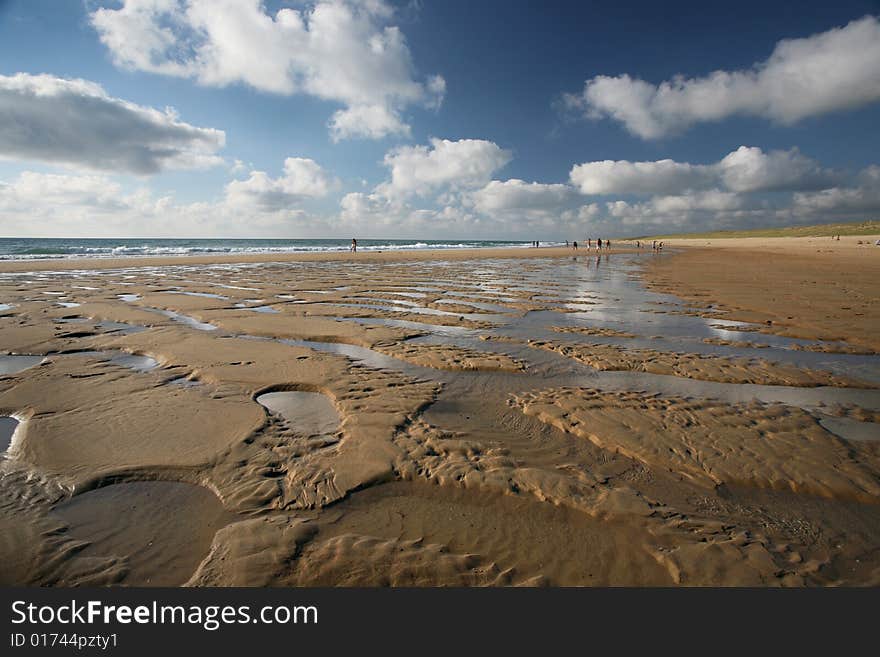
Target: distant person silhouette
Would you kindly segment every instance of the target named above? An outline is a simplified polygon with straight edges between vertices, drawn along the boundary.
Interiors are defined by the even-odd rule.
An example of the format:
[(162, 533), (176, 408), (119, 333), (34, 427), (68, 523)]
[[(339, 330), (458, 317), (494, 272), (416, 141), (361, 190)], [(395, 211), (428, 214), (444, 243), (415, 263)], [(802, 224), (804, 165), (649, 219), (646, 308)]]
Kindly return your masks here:
[(356, 252), (357, 250), (357, 240), (353, 238), (351, 242), (350, 251), (352, 252)]

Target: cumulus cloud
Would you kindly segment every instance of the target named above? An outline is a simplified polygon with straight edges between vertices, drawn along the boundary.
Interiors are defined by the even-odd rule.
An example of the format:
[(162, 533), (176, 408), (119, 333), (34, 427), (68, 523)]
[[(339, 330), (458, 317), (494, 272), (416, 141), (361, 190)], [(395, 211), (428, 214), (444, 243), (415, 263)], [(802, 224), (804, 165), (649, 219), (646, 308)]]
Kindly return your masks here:
[(46, 204), (52, 206), (69, 203), (74, 206), (86, 206), (95, 211), (113, 211), (127, 207), (119, 184), (102, 175), (82, 175), (78, 176), (40, 173), (29, 171), (19, 173), (17, 178), (10, 182), (0, 182), (0, 207), (5, 211), (26, 211), (36, 205)]
[(826, 187), (838, 180), (839, 174), (831, 170), (822, 168), (817, 162), (803, 155), (795, 148), (785, 151), (776, 150), (765, 154), (760, 148), (742, 146), (723, 158), (716, 167), (722, 182), (730, 190), (740, 192), (769, 191), (783, 191), (817, 189)]
[(473, 192), (470, 197), (476, 210), (487, 214), (514, 211), (536, 211), (543, 212), (557, 209), (570, 199), (572, 192), (571, 188), (563, 184), (545, 184), (534, 182), (530, 183), (517, 179), (511, 179), (506, 181), (493, 180), (482, 188)]
[(197, 168), (222, 164), (222, 159), (215, 153), (225, 145), (225, 132), (216, 129), (196, 127), (181, 121), (172, 109), (159, 110), (112, 97), (98, 84), (80, 79), (63, 79), (51, 76), (20, 73), (12, 76), (0, 76), (0, 157), (73, 165), (99, 170), (140, 174), (151, 174), (168, 169)]
[(491, 141), (472, 139), (463, 139), (456, 141), (435, 138), (430, 140), (430, 146), (404, 146), (389, 151), (384, 158), (384, 163), (391, 173), (391, 179), (377, 188), (377, 192), (388, 197), (423, 196), (433, 192), (442, 187), (473, 188), (486, 184), (494, 172), (506, 165), (511, 160), (511, 154)]
[(226, 187), (226, 198), (229, 203), (241, 207), (255, 206), (265, 210), (273, 210), (289, 208), (301, 203), (304, 199), (325, 197), (337, 183), (321, 166), (311, 159), (288, 157), (284, 163), (283, 175), (273, 179), (264, 171), (251, 171), (248, 179), (231, 181)]
[(570, 172), (570, 180), (581, 193), (589, 195), (675, 195), (694, 190), (705, 190), (718, 187), (734, 192), (787, 191), (821, 189), (833, 185), (839, 178), (839, 174), (823, 168), (815, 161), (803, 155), (796, 149), (771, 151), (767, 153), (757, 147), (741, 146), (716, 163), (705, 165), (667, 160), (637, 162), (604, 160), (575, 165)]
[(276, 179), (261, 171), (251, 171), (247, 178), (230, 181), (216, 199), (182, 204), (169, 195), (158, 196), (146, 187), (129, 188), (130, 179), (122, 182), (108, 175), (59, 174), (23, 171), (14, 178), (0, 181), (0, 214), (6, 234), (56, 237), (60, 235), (105, 236), (208, 237), (212, 236), (269, 237), (325, 237), (335, 229), (327, 223), (331, 217), (314, 214), (308, 210), (309, 201), (325, 197), (338, 188), (340, 182), (312, 159), (290, 157), (285, 160), (282, 173)]
[(565, 104), (594, 119), (607, 117), (621, 122), (631, 133), (645, 139), (656, 139), (680, 132), (697, 123), (717, 121), (736, 115), (757, 116), (788, 125), (808, 117), (860, 107), (880, 100), (880, 22), (872, 15), (807, 38), (780, 40), (768, 59), (746, 70), (714, 72), (701, 78), (674, 77), (657, 85), (627, 75), (613, 76), (599, 75), (587, 81), (582, 93), (564, 95)]
[(154, 220), (162, 216), (169, 200), (152, 198), (145, 190), (125, 191), (119, 183), (104, 175), (82, 175), (52, 174), (24, 171), (9, 181), (0, 181), (0, 213), (3, 217), (4, 230), (8, 236), (20, 235), (54, 237), (61, 235), (115, 236), (150, 231), (151, 227), (143, 218), (148, 217)]
[(607, 214), (618, 221), (619, 226), (635, 227), (661, 225), (672, 228), (697, 225), (702, 222), (708, 222), (720, 228), (727, 227), (733, 221), (741, 220), (761, 210), (761, 204), (754, 205), (742, 196), (734, 193), (717, 190), (704, 191), (678, 195), (658, 196), (643, 202), (633, 203), (622, 200), (606, 202)]
[(344, 106), (332, 115), (328, 126), (333, 140), (355, 137), (376, 138), (410, 132), (400, 113), (413, 104), (435, 109), (441, 103), (446, 89), (445, 79), (437, 75), (418, 81), (405, 37), (398, 27), (389, 24), (394, 12), (383, 0), (319, 0), (299, 9), (283, 7), (273, 15), (268, 13), (260, 0), (123, 0), (121, 8), (99, 8), (91, 14), (91, 21), (117, 65), (125, 68), (193, 79), (204, 85), (219, 87), (241, 82), (263, 92), (286, 95), (303, 93)]
[(594, 195), (621, 194), (646, 194), (667, 193), (671, 190), (681, 190), (704, 187), (710, 184), (714, 177), (709, 166), (676, 162), (670, 159), (655, 161), (633, 162), (623, 160), (609, 160), (589, 162), (575, 165), (570, 172), (570, 180), (583, 194)]
[(792, 214), (796, 216), (821, 217), (832, 217), (838, 219), (864, 219), (875, 218), (880, 212), (880, 166), (872, 165), (860, 172), (852, 186), (837, 186), (815, 192), (798, 193), (793, 196)]

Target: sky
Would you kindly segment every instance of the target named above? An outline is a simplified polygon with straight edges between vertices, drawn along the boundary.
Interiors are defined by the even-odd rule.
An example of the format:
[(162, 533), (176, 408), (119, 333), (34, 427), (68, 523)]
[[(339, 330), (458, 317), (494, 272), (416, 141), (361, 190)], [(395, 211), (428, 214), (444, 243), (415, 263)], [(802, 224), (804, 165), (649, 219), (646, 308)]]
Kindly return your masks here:
[(877, 219), (880, 212), (880, 2), (719, 3), (691, 2), (545, 2), (474, 0), (0, 0), (0, 237), (191, 237), (563, 240)]

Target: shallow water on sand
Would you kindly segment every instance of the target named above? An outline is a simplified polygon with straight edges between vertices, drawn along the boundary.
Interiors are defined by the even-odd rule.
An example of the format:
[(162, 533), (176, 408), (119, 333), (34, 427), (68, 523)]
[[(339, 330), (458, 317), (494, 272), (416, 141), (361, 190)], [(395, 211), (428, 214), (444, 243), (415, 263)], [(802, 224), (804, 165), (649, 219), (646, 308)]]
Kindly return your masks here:
[(282, 391), (261, 394), (255, 400), (272, 412), (281, 415), (296, 432), (306, 435), (326, 435), (331, 434), (338, 430), (341, 418), (331, 400), (325, 395), (320, 393), (297, 391)]
[(10, 445), (12, 437), (19, 424), (18, 420), (12, 417), (0, 416), (0, 452), (6, 452)]
[[(572, 510), (578, 503), (592, 504), (591, 495), (632, 490), (690, 514), (707, 498), (723, 524), (747, 531), (802, 527), (789, 520), (739, 510), (751, 499), (740, 493), (733, 501), (681, 478), (675, 468), (599, 444), (570, 425), (560, 397), (549, 397), (557, 422), (525, 412), (515, 397), (561, 387), (582, 387), (601, 392), (602, 413), (625, 415), (607, 393), (628, 392), (739, 404), (755, 400), (803, 409), (738, 406), (726, 416), (769, 427), (769, 437), (790, 418), (777, 421), (771, 413), (795, 414), (818, 433), (822, 428), (846, 442), (821, 434), (847, 455), (874, 449), (877, 432), (869, 411), (880, 409), (879, 389), (823, 385), (848, 377), (880, 385), (880, 356), (841, 352), (847, 345), (773, 335), (766, 326), (728, 320), (709, 304), (692, 304), (646, 289), (637, 275), (650, 254), (616, 254), (562, 259), (483, 260), (478, 263), (305, 263), (148, 268), (89, 274), (89, 281), (114, 297), (121, 275), (137, 294), (118, 298), (180, 323), (162, 322), (147, 335), (108, 344), (155, 354), (163, 362), (166, 385), (203, 387), (197, 390), (162, 388), (172, 399), (188, 394), (216, 400), (238, 395), (257, 414), (256, 429), (245, 428), (233, 447), (234, 471), (225, 482), (257, 478), (244, 501), (271, 499), (260, 510), (304, 508), (319, 520), (318, 540), (346, 542), (353, 532), (385, 542), (431, 540), (463, 555), (477, 554), (501, 568), (518, 568), (514, 582), (543, 574), (551, 583), (669, 583), (657, 553), (641, 553), (651, 537), (640, 521), (611, 521), (599, 514)], [(201, 539), (191, 551), (175, 538), (160, 509), (145, 484), (119, 484), (81, 495), (64, 504), (84, 509), (71, 522), (71, 535), (94, 542), (93, 555), (122, 555), (134, 564), (124, 583), (183, 582), (211, 541)], [(584, 347), (588, 356), (616, 346), (649, 364), (667, 354), (745, 359), (776, 364), (776, 373), (749, 380), (803, 382), (777, 374), (783, 366), (834, 373), (818, 387), (729, 383), (715, 369), (603, 370), (529, 341)], [(401, 415), (403, 424), (385, 431), (399, 457), (393, 474), (347, 490), (334, 490), (350, 461), (340, 455), (357, 440), (361, 412), (383, 414), (387, 400), (412, 393), (427, 381), (424, 405)], [(144, 545), (153, 550), (147, 530), (125, 526), (135, 538), (123, 539), (112, 525), (99, 526), (87, 518), (105, 508), (132, 515), (184, 559), (159, 578), (153, 564), (172, 558), (158, 553), (132, 557)], [(835, 525), (840, 499), (822, 501), (830, 511), (813, 516), (829, 537), (880, 521), (872, 504), (857, 506), (852, 518)], [(182, 308), (209, 322), (162, 307), (144, 308), (137, 301), (168, 290), (211, 299), (208, 285), (228, 289), (228, 304), (189, 299)], [(380, 578), (369, 560), (345, 564), (348, 553), (323, 552), (317, 541), (304, 548), (303, 559), (336, 554), (339, 578), (301, 580), (332, 585), (358, 573)], [(136, 371), (111, 373), (126, 378), (159, 366), (152, 358), (107, 350), (100, 357)], [(217, 499), (179, 488), (185, 518), (213, 514)], [(817, 505), (808, 494), (788, 489), (778, 507), (793, 518)], [(308, 378), (299, 360), (340, 374), (341, 387)], [(279, 347), (259, 350), (233, 338), (267, 341), (314, 350), (294, 352)], [(36, 286), (63, 290), (65, 274), (50, 274)], [(854, 544), (876, 546), (880, 531), (868, 528)], [(502, 355), (524, 366), (490, 369)], [(179, 339), (197, 345), (190, 351), (168, 343)], [(340, 355), (349, 359), (317, 357), (314, 351)], [(286, 339), (284, 335), (313, 335), (315, 339)], [(140, 377), (139, 382), (151, 386), (156, 375)], [(650, 517), (656, 520), (665, 507), (658, 505)], [(422, 547), (406, 553), (416, 560)], [(255, 313), (281, 311), (258, 319)], [(501, 481), (501, 491), (486, 484)]]
[(80, 494), (56, 506), (53, 512), (67, 524), (70, 537), (88, 542), (88, 546), (82, 551), (83, 556), (125, 558), (127, 569), (120, 584), (135, 586), (173, 586), (183, 584), (191, 575), (209, 550), (214, 533), (229, 520), (230, 516), (215, 495), (203, 487), (185, 483), (158, 481), (115, 484)]
[(38, 364), (43, 360), (43, 356), (19, 355), (0, 355), (0, 375), (13, 374), (23, 371)]

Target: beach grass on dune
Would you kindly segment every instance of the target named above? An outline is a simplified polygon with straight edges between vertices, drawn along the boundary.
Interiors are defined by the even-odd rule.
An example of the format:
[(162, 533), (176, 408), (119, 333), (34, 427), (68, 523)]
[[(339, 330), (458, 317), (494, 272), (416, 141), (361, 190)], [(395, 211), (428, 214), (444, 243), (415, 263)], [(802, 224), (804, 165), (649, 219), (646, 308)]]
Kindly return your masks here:
[(727, 230), (697, 233), (689, 233), (637, 236), (628, 239), (634, 240), (661, 239), (711, 239), (761, 237), (819, 237), (841, 235), (851, 236), (880, 234), (880, 221), (869, 221), (821, 224), (817, 225), (745, 230)]

